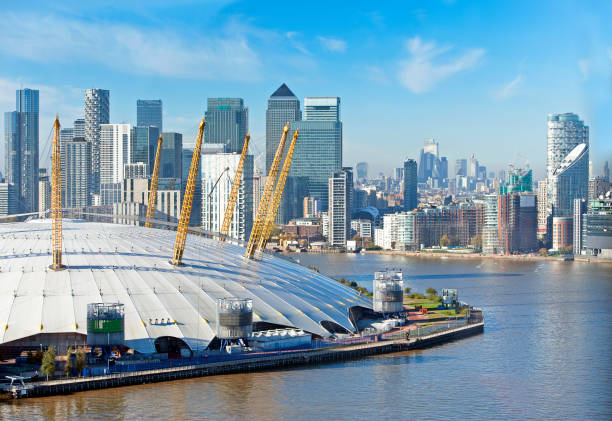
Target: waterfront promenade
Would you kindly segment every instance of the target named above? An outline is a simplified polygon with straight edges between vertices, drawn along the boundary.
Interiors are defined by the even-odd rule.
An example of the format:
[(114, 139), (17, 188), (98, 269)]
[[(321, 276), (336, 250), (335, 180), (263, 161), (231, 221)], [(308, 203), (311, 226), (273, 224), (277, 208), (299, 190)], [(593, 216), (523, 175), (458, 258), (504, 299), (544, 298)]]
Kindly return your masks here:
[(439, 343), (451, 341), (483, 332), (485, 323), (481, 321), (475, 323), (419, 336), (415, 338), (406, 337), (407, 330), (379, 335), (382, 340), (376, 339), (370, 342), (330, 348), (275, 352), (246, 359), (240, 359), (157, 369), (153, 370), (125, 372), (92, 377), (83, 377), (30, 383), (27, 387), (27, 397), (47, 396), (99, 389), (174, 380), (223, 374), (251, 372), (286, 367), (343, 361), (375, 355), (425, 348)]

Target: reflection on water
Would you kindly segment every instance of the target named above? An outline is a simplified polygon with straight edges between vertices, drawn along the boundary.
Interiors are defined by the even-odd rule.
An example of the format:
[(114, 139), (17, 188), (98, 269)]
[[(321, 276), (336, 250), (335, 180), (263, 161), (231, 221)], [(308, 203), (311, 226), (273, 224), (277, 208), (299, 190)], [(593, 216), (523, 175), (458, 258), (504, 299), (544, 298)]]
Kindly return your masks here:
[(409, 287), (421, 292), (428, 288), (457, 287), (460, 299), (485, 308), (486, 333), (430, 349), (380, 356), (338, 364), (151, 384), (17, 402), (0, 406), (0, 419), (90, 419), (94, 420), (169, 419), (409, 419), (413, 418), (518, 419), (612, 419), (610, 392), (612, 381), (612, 267), (604, 265), (562, 262), (519, 262), (486, 260), (464, 261), (420, 259), (394, 256), (329, 255), (300, 255), (301, 264), (317, 266), (324, 273), (353, 280), (370, 287), (373, 272), (388, 267), (402, 268)]

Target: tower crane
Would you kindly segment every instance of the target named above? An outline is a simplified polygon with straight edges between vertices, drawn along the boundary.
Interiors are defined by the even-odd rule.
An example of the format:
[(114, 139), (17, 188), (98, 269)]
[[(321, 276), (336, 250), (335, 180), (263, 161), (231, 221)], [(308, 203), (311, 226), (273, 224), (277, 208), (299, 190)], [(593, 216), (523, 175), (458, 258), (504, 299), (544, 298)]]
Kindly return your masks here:
[(62, 261), (62, 210), (61, 187), (61, 163), (60, 140), (60, 126), (59, 119), (57, 115), (54, 124), (54, 130), (52, 148), (53, 148), (52, 157), (52, 191), (51, 204), (52, 226), (52, 263), (50, 268), (54, 270), (60, 270), (63, 268)]
[(258, 242), (257, 252), (263, 253), (270, 237), (276, 216), (277, 215), (284, 188), (290, 167), (295, 146), (298, 136), (298, 129), (293, 133), (293, 137), (284, 162), (274, 193), (271, 206), (268, 210), (263, 230)]
[(282, 135), (270, 170), (258, 208), (255, 221), (248, 242), (245, 255), (246, 258), (252, 259), (260, 237), (262, 233), (269, 206), (269, 204), (273, 191), (278, 173), (280, 162), (282, 159), (283, 152), (288, 130), (289, 130), (289, 122), (284, 126)]
[(200, 123), (196, 143), (194, 149), (183, 200), (181, 211), (173, 253), (171, 264), (177, 266), (182, 265), (182, 258), (184, 251), (192, 208), (194, 195), (199, 168), (202, 140), (205, 124), (205, 118), (203, 117)]
[(244, 143), (231, 190), (228, 203), (226, 208), (222, 225), (220, 232), (222, 241), (224, 240), (224, 236), (228, 235), (233, 216), (233, 215), (242, 177), (245, 160), (248, 149), (248, 146), (250, 138), (250, 134), (247, 134), (244, 139)]
[(162, 134), (160, 134), (158, 141), (154, 165), (149, 192), (145, 228), (152, 228), (153, 224), (151, 223), (155, 216), (155, 211), (157, 203), (157, 196), (158, 186), (159, 172), (160, 162), (162, 151)]

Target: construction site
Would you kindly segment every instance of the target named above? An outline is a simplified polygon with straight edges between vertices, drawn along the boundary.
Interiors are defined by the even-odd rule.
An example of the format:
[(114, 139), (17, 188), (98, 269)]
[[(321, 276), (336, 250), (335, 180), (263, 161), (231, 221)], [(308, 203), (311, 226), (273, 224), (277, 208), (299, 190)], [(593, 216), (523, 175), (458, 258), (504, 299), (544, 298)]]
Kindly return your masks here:
[[(19, 222), (0, 223), (0, 353), (3, 359), (14, 358), (17, 364), (26, 352), (54, 348), (58, 355), (65, 354), (68, 348), (87, 351), (87, 367), (71, 375), (76, 378), (132, 373), (152, 376), (151, 381), (340, 359), (407, 349), (482, 331), (482, 312), (461, 302), (453, 305), (468, 307), (464, 317), (445, 318), (431, 324), (420, 309), (404, 307), (401, 273), (377, 272), (373, 298), (313, 270), (266, 252), (299, 134), (296, 129), (290, 137), (289, 123), (284, 127), (247, 243), (242, 243), (228, 236), (249, 143), (246, 136), (220, 232), (210, 232), (189, 226), (206, 122), (201, 120), (177, 225), (155, 219), (160, 157), (163, 139), (159, 138), (149, 190), (146, 218), (137, 220), (145, 226), (124, 226), (93, 212), (75, 212), (62, 208), (59, 132), (60, 124), (56, 117), (53, 127), (51, 218), (34, 214)], [(61, 388), (23, 383), (27, 376), (13, 377), (21, 382), (9, 387), (15, 396), (39, 395), (129, 384), (133, 380), (103, 382), (93, 386), (66, 380)], [(347, 353), (326, 354), (330, 349), (344, 349)], [(214, 370), (206, 364), (218, 364)]]

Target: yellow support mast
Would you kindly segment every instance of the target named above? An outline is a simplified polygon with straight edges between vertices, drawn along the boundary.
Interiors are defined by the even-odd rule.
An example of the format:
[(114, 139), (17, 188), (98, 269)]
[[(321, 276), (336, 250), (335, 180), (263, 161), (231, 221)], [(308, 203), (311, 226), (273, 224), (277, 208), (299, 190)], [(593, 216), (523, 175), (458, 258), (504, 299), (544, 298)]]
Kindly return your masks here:
[(289, 123), (287, 123), (283, 129), (283, 133), (274, 158), (258, 208), (255, 221), (248, 242), (245, 255), (246, 258), (252, 259), (264, 227), (265, 220), (268, 212), (269, 204), (272, 195), (281, 162), (287, 135), (289, 128)]
[(293, 137), (289, 148), (275, 189), (271, 206), (268, 211), (264, 225), (263, 231), (258, 243), (257, 252), (262, 253), (264, 251), (271, 234), (274, 223), (280, 204), (286, 181), (290, 167), (295, 146), (298, 136), (298, 129), (293, 133)]
[(242, 177), (245, 160), (248, 149), (248, 146), (250, 138), (250, 134), (246, 134), (239, 162), (233, 182), (228, 203), (225, 212), (220, 234), (222, 234), (221, 241), (225, 240), (223, 236), (228, 235), (239, 190)]
[(162, 151), (162, 143), (163, 141), (161, 133), (158, 140), (158, 141), (154, 165), (149, 192), (147, 210), (145, 226), (147, 228), (152, 228), (153, 226), (152, 220), (155, 218), (155, 213), (157, 202), (158, 181), (159, 177), (159, 172), (160, 162)]
[(63, 269), (62, 258), (62, 210), (61, 187), (61, 162), (60, 139), (60, 126), (59, 119), (57, 115), (54, 124), (54, 131), (52, 147), (53, 148), (52, 157), (52, 191), (51, 204), (52, 226), (52, 263), (50, 268), (54, 270), (59, 270)]
[(181, 211), (173, 253), (171, 264), (177, 266), (181, 265), (187, 236), (197, 179), (201, 152), (202, 139), (205, 126), (205, 119), (202, 117), (194, 150), (182, 205)]

